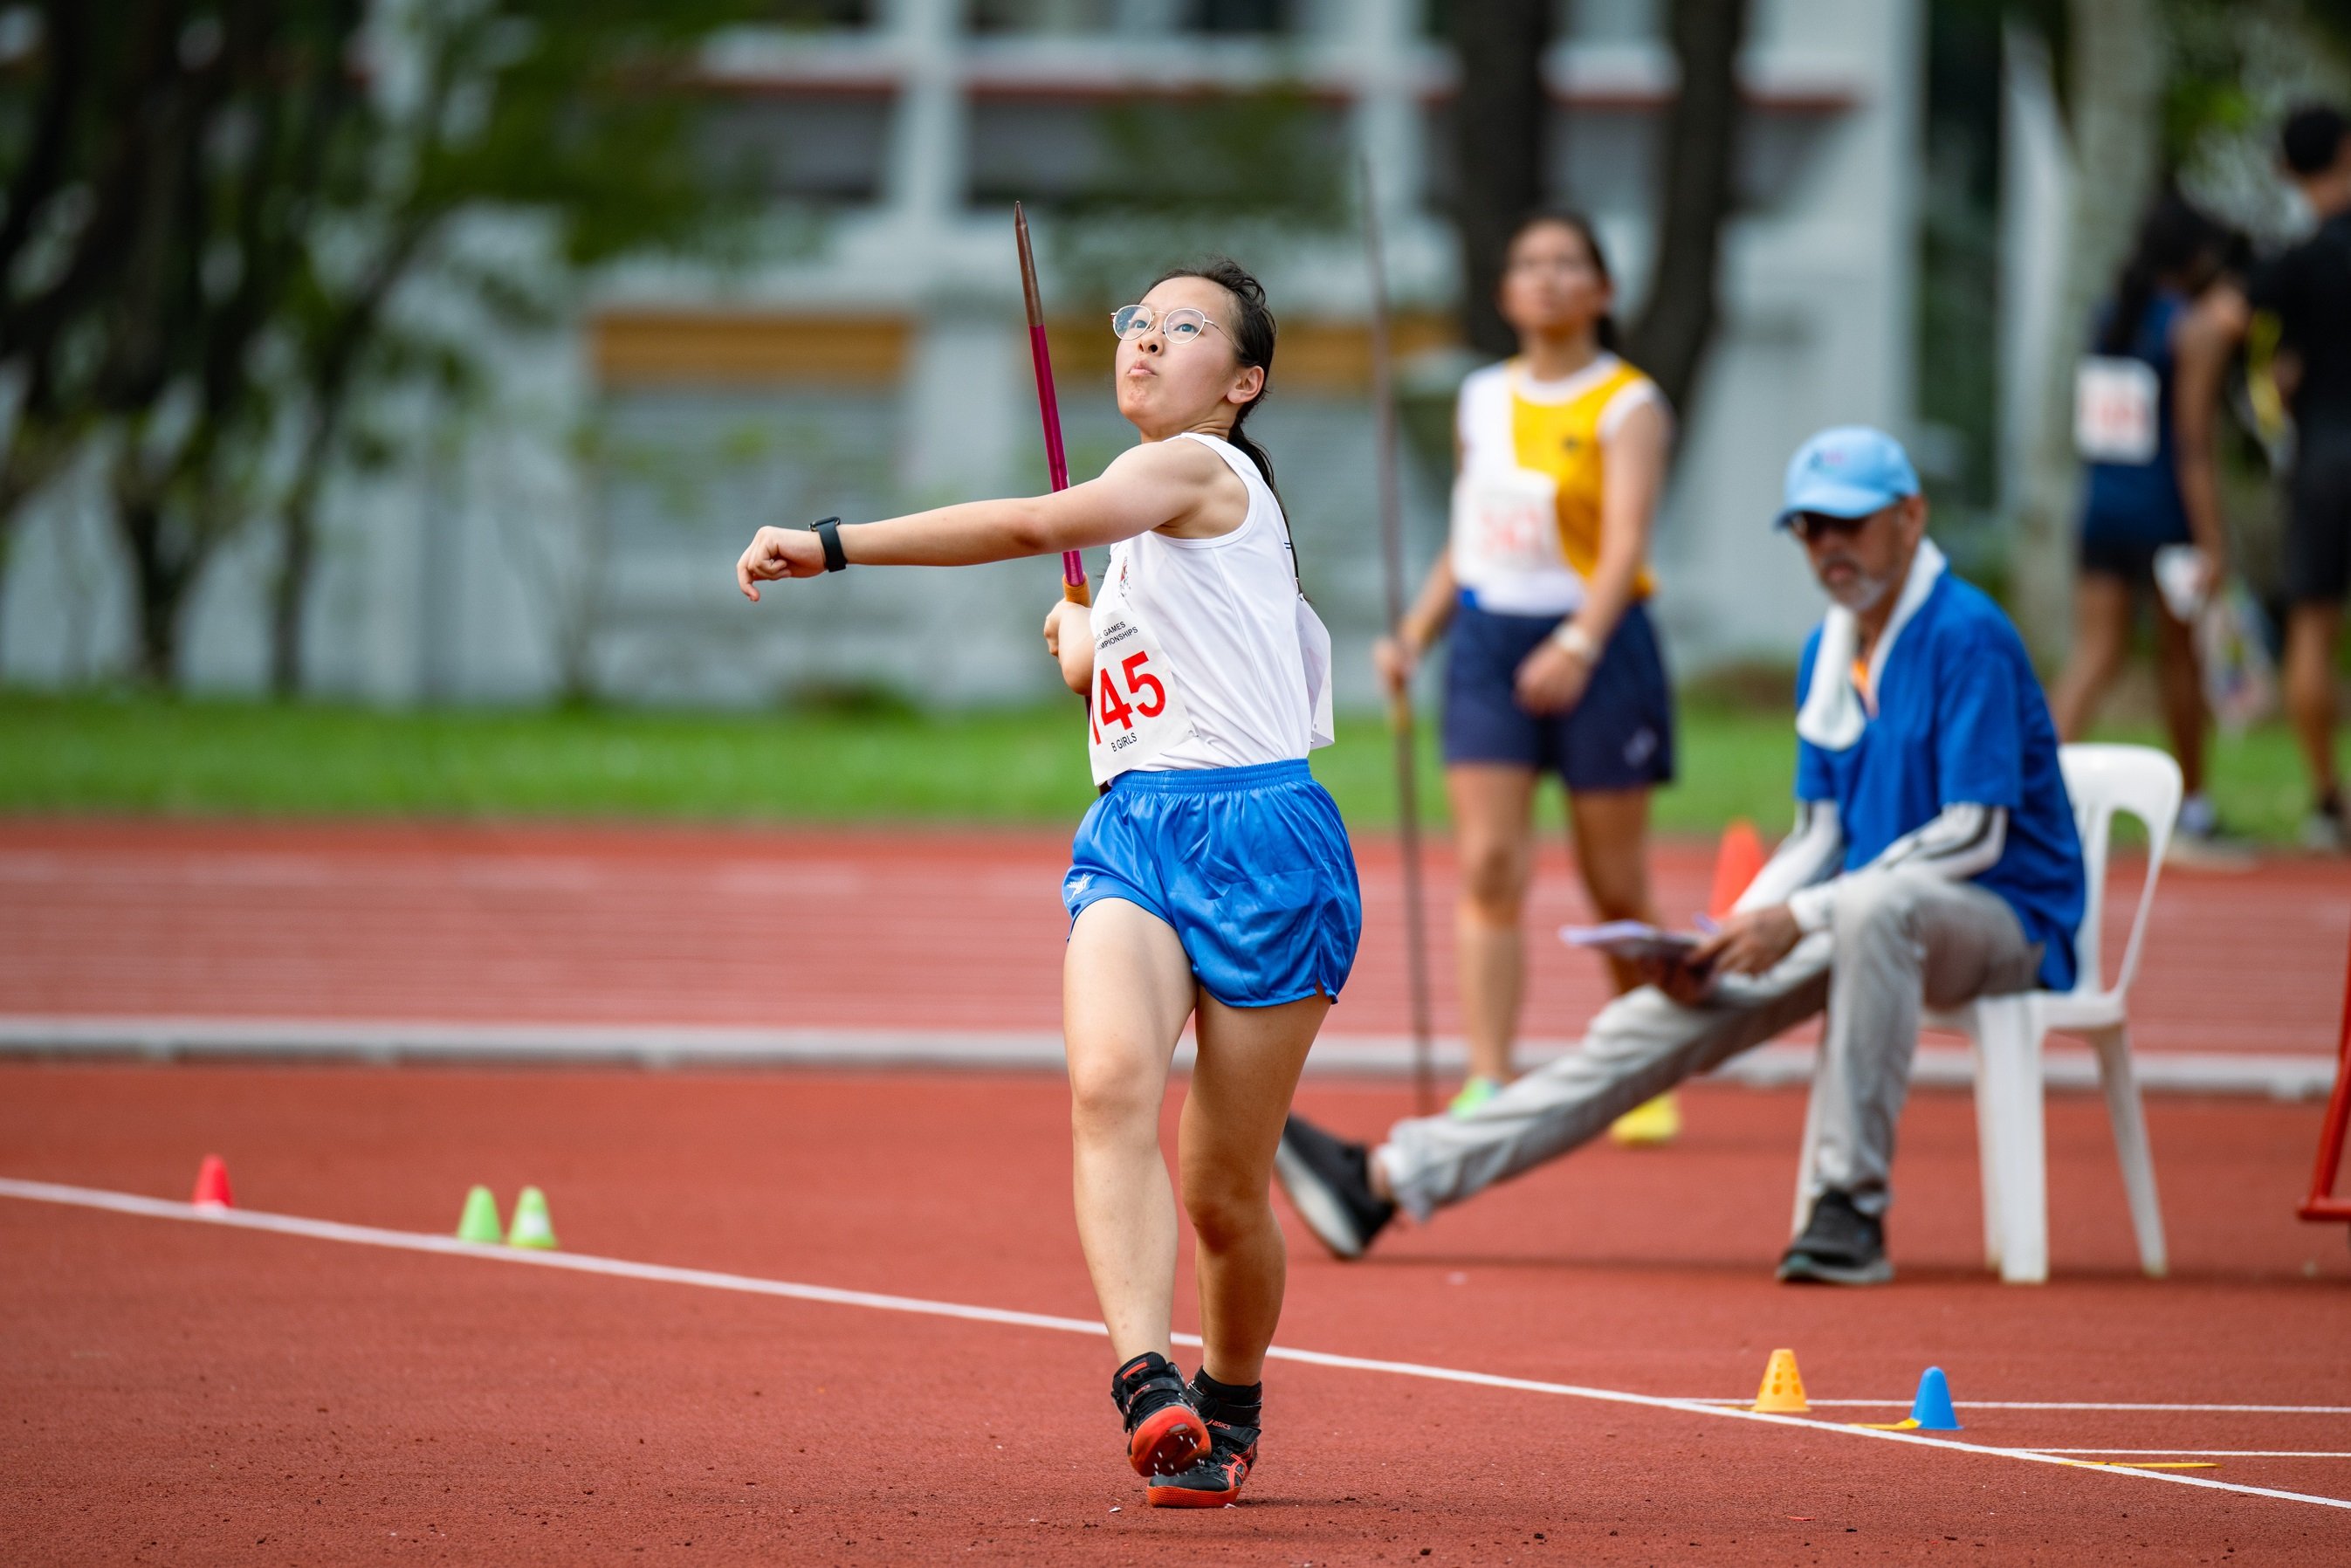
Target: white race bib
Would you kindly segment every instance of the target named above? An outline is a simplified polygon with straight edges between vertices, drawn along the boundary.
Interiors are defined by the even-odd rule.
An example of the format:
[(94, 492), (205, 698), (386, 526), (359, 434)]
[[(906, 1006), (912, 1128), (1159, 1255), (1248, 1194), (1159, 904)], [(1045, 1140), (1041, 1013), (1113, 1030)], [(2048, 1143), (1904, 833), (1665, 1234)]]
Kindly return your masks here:
[(1103, 785), (1121, 773), (1142, 766), (1195, 734), (1193, 724), (1171, 677), (1164, 650), (1123, 594), (1107, 591), (1093, 610), (1094, 675), (1089, 704), (1090, 761), (1095, 784)]
[(1453, 547), (1457, 578), (1472, 586), (1509, 581), (1566, 569), (1558, 537), (1557, 485), (1550, 475), (1512, 465), (1461, 475), (1456, 485), (1453, 498)]
[(2075, 382), (2074, 423), (2077, 451), (2082, 459), (2095, 463), (2137, 465), (2151, 463), (2159, 449), (2160, 382), (2155, 369), (2140, 360), (2090, 356), (2078, 362)]

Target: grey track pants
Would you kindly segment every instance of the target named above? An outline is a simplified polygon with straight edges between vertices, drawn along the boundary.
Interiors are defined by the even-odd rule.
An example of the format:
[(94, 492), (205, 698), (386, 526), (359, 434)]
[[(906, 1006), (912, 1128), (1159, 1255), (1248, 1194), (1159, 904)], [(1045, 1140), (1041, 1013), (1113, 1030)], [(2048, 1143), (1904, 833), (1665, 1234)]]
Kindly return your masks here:
[(1518, 1079), (1467, 1116), (1442, 1115), (1400, 1121), (1374, 1155), (1396, 1198), (1416, 1219), (1573, 1149), (1642, 1103), (1827, 1009), (1827, 1024), (1813, 1085), (1811, 1114), (1820, 1132), (1818, 1164), (1805, 1177), (1810, 1188), (1847, 1191), (1864, 1212), (1884, 1213), (1896, 1124), (1904, 1103), (1923, 1005), (1940, 1008), (2032, 987), (2042, 953), (1997, 894), (1912, 868), (1853, 873), (1838, 886), (1832, 928), (1806, 936), (1776, 968), (1758, 977), (1725, 977), (1700, 1006), (1684, 1007), (1650, 987), (1622, 995), (1595, 1016), (1578, 1048)]

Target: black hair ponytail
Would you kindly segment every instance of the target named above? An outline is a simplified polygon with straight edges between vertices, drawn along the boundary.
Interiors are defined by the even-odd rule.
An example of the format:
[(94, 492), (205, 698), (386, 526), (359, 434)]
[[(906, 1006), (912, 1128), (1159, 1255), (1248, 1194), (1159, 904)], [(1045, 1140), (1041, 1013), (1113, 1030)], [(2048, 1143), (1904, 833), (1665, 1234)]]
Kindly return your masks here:
[(2158, 287), (2167, 279), (2195, 273), (2200, 265), (2216, 266), (2225, 258), (2231, 245), (2231, 232), (2177, 193), (2168, 190), (2159, 196), (2142, 220), (2132, 252), (2119, 274), (2096, 340), (2096, 352), (2107, 356), (2128, 355)]
[(1274, 465), (1269, 455), (1243, 431), (1246, 420), (1267, 396), (1276, 345), (1277, 324), (1259, 280), (1233, 260), (1218, 255), (1195, 265), (1169, 269), (1153, 281), (1151, 287), (1177, 277), (1199, 277), (1223, 287), (1235, 300), (1234, 319), (1228, 324), (1238, 363), (1261, 369), (1267, 378), (1258, 395), (1237, 411), (1231, 429), (1225, 438), (1252, 462), (1270, 489), (1275, 487)]

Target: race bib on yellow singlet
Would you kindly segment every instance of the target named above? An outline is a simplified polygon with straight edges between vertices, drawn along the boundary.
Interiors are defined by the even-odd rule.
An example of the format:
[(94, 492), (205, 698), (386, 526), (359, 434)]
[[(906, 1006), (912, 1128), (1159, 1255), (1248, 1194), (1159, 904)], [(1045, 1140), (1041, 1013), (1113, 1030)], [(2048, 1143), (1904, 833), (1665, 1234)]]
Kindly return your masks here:
[(1089, 754), (1094, 782), (1102, 786), (1122, 772), (1143, 766), (1194, 734), (1194, 726), (1170, 675), (1163, 646), (1156, 643), (1144, 620), (1123, 594), (1106, 583), (1102, 600), (1093, 607), (1094, 675), (1089, 700)]
[(1457, 577), (1470, 585), (1512, 580), (1567, 568), (1559, 541), (1557, 484), (1549, 474), (1515, 466), (1462, 475), (1456, 484), (1453, 500), (1453, 543)]

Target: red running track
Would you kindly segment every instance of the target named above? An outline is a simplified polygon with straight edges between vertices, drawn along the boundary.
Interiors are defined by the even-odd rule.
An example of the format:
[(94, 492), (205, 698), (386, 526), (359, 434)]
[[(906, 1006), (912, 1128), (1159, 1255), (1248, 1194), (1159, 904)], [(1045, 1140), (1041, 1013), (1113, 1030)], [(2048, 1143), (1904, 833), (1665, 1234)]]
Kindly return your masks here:
[[(2081, 1469), (1530, 1393), (1277, 1363), (1264, 1461), (1241, 1509), (1203, 1515), (1148, 1512), (1119, 1452), (1100, 1340), (127, 1218), (1, 1197), (0, 1536), (10, 1562), (995, 1563), (2344, 1562), (2351, 1548), (2342, 1511)], [(1929, 1361), (1948, 1369), (1975, 1445), (2351, 1451), (2351, 1415), (1995, 1410), (2013, 1399), (2351, 1406), (2341, 1345), (2351, 1270), (2336, 1231), (2294, 1225), (2282, 1199), (2302, 1172), (2314, 1107), (2167, 1098), (2150, 1105), (2179, 1276), (2159, 1283), (2134, 1277), (2122, 1199), (2096, 1102), (2061, 1097), (2050, 1112), (2054, 1281), (2004, 1289), (1977, 1269), (1973, 1133), (1964, 1096), (1922, 1094), (1906, 1119), (1892, 1242), (1903, 1276), (1885, 1290), (1841, 1293), (1771, 1284), (1802, 1103), (1796, 1093), (1695, 1086), (1688, 1138), (1664, 1153), (1586, 1150), (1342, 1267), (1294, 1232), (1285, 1344), (1674, 1396), (1748, 1395), (1773, 1346), (1794, 1347), (1815, 1398), (1900, 1398)], [(545, 1185), (566, 1247), (587, 1253), (1079, 1317), (1093, 1312), (1069, 1217), (1064, 1094), (1047, 1074), (659, 1073), (51, 1065), (0, 1064), (0, 1174), (179, 1198), (203, 1152), (225, 1154), (245, 1206), (421, 1231), (445, 1231), (469, 1183)], [(2210, 1478), (2321, 1496), (2351, 1498), (2351, 1459), (2225, 1458)], [(1369, 1132), (1404, 1106), (1400, 1090), (1315, 1083), (1306, 1106), (1344, 1128)], [(1894, 1418), (1898, 1408), (1823, 1409), (1820, 1421)]]
[[(177, 823), (22, 820), (0, 823), (0, 1014), (940, 1030), (1057, 1030), (1063, 915), (1057, 896), (1067, 841), (1062, 832)], [(2351, 920), (2351, 871), (2339, 862), (2275, 860), (2249, 873), (2167, 872), (2132, 1009), (2138, 1050), (2332, 1053)], [(1536, 936), (1525, 1028), (1531, 1038), (1572, 1039), (1604, 998), (1598, 970), (1539, 935), (1585, 915), (1563, 848), (1549, 839), (1528, 921)], [(1331, 1032), (1393, 1036), (1406, 1032), (1398, 873), (1393, 843), (1375, 838), (1359, 845), (1366, 902), (1365, 946)], [(1711, 862), (1705, 847), (1668, 841), (1655, 852), (1659, 902), (1670, 917), (1703, 904)], [(1453, 1033), (1448, 858), (1439, 850), (1429, 880), (1438, 1029)], [(2117, 956), (2139, 868), (2118, 866), (2110, 944)]]

